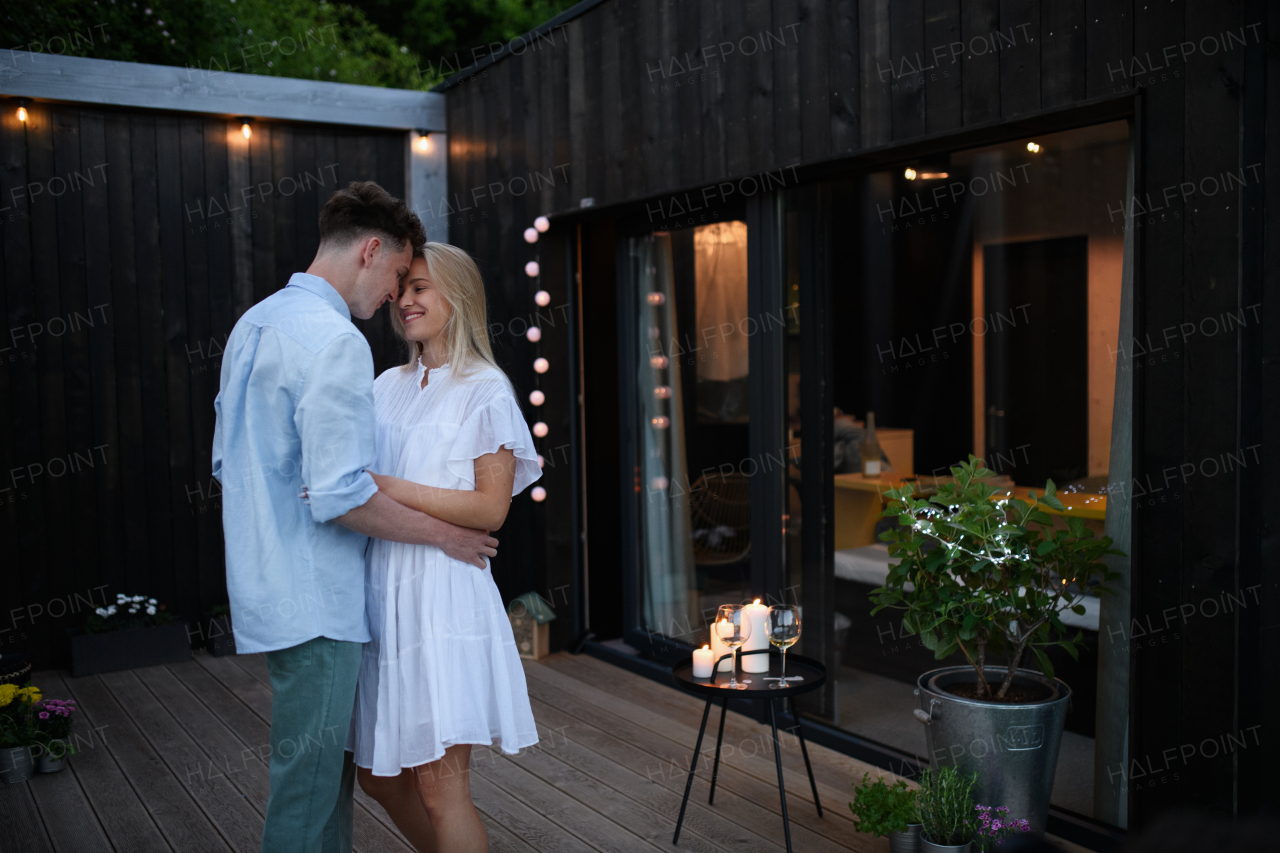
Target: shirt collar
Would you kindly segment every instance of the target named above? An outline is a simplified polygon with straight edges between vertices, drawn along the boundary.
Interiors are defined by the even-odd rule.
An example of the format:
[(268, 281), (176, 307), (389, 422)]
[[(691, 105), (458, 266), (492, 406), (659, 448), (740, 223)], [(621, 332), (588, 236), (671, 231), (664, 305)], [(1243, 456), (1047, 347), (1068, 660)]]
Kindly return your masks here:
[(320, 277), (303, 272), (297, 272), (292, 275), (287, 285), (297, 287), (320, 297), (330, 304), (334, 309), (347, 320), (351, 319), (350, 310), (344, 299), (328, 281)]

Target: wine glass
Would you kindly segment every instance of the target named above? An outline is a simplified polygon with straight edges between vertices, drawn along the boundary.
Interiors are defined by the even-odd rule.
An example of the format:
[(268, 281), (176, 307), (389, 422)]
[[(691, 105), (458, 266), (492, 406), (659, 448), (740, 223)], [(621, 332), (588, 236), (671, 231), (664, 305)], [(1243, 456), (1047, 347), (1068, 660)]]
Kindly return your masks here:
[(786, 651), (800, 639), (801, 625), (799, 607), (792, 605), (774, 605), (769, 608), (767, 627), (771, 644), (780, 649), (782, 656), (782, 667), (780, 677), (768, 677), (764, 681), (776, 682), (769, 685), (771, 690), (785, 688), (788, 681), (803, 681), (803, 676), (795, 676), (788, 678), (785, 674), (785, 663)]
[(733, 651), (734, 656), (730, 682), (726, 688), (736, 690), (747, 690), (747, 685), (736, 682), (737, 651), (751, 635), (751, 622), (743, 606), (730, 604), (719, 606), (713, 628), (721, 642)]

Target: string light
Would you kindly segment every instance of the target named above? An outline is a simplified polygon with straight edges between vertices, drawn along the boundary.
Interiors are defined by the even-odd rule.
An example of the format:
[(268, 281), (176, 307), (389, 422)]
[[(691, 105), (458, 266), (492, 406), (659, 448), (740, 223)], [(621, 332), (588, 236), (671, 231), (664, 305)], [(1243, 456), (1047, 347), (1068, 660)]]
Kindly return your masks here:
[(21, 122), (28, 122), (28, 113), (25, 107), (25, 101), (19, 101), (19, 105), (17, 111), (17, 119)]
[(252, 137), (252, 127), (251, 125), (252, 119), (247, 117), (243, 117), (238, 120), (241, 122), (240, 132), (247, 141)]
[(672, 389), (668, 386), (659, 386), (654, 389), (654, 394), (655, 398), (664, 400), (669, 399), (672, 395)]
[(529, 261), (524, 268), (526, 275), (532, 278), (536, 278), (539, 274), (540, 269), (537, 261)]
[(915, 169), (909, 167), (904, 170), (904, 177), (908, 180), (915, 180), (917, 176), (917, 173)]
[(416, 147), (420, 152), (429, 153), (434, 146), (429, 133), (425, 131), (419, 131)]
[(549, 219), (545, 216), (538, 216), (534, 222), (534, 228), (539, 232), (545, 232), (549, 230), (550, 226)]
[(670, 419), (664, 416), (658, 416), (651, 419), (651, 423), (655, 429), (667, 429), (670, 425)]
[(545, 394), (540, 390), (534, 390), (529, 395), (529, 401), (534, 406), (541, 406), (545, 401)]
[(531, 497), (535, 502), (540, 502), (544, 501), (547, 495), (546, 490), (540, 486), (532, 488)]
[(550, 302), (551, 298), (549, 293), (544, 290), (540, 290), (535, 295), (535, 303), (541, 307), (546, 307)]
[(532, 326), (527, 329), (526, 334), (527, 339), (531, 342), (536, 343), (541, 340), (541, 331), (539, 327)]
[(668, 358), (661, 355), (651, 357), (650, 362), (651, 366), (655, 369), (664, 369), (668, 366), (669, 362)]
[(524, 230), (523, 234), (525, 241), (530, 244), (536, 243), (538, 238), (538, 231), (531, 227)]
[(662, 306), (665, 302), (665, 295), (661, 291), (647, 294), (646, 299), (648, 303), (653, 306)]
[(1032, 153), (1038, 153), (1043, 149), (1037, 142), (1032, 141), (1027, 143), (1027, 150)]
[(539, 357), (534, 362), (533, 367), (536, 373), (541, 374), (546, 373), (549, 368), (549, 363), (546, 358)]
[(540, 439), (547, 436), (549, 429), (546, 423), (540, 421), (535, 423), (532, 429), (533, 434)]

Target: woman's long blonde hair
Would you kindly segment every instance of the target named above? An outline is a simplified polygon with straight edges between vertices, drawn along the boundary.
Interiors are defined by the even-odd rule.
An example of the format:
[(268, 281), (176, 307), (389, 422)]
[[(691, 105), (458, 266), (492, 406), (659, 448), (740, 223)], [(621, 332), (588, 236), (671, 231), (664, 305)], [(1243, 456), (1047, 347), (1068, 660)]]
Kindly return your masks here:
[[(414, 256), (425, 260), (431, 280), (450, 309), (450, 316), (442, 331), (446, 345), (448, 362), (454, 375), (463, 377), (482, 366), (492, 367), (501, 371), (494, 358), (488, 337), (486, 300), (482, 278), (474, 260), (464, 251), (447, 243), (429, 242)], [(392, 325), (398, 336), (409, 344), (409, 359), (402, 369), (414, 370), (423, 352), (423, 343), (407, 339), (400, 311), (391, 310)]]

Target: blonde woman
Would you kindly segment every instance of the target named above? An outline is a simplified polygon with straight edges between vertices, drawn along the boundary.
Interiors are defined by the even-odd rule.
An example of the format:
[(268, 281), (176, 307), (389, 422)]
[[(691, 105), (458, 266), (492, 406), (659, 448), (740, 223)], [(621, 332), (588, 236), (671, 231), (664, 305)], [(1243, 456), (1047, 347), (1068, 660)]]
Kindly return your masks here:
[[(366, 604), (371, 640), (365, 647), (347, 750), (354, 751), (360, 787), (379, 802), (418, 850), (463, 853), (487, 850), (486, 833), (470, 798), (468, 768), (472, 744), (497, 745), (508, 754), (538, 742), (522, 669), (507, 615), (487, 564), (481, 568), (452, 558), (436, 547), (374, 539), (367, 555)], [(373, 475), (380, 491), (406, 506), (463, 527), (492, 531), (502, 526), (512, 498), (541, 476), (533, 441), (507, 378), (494, 361), (488, 340), (485, 296), (479, 270), (466, 252), (447, 244), (429, 243), (413, 260), (392, 313), (394, 328), (409, 345), (409, 362), (380, 374), (374, 385), (378, 461)]]

